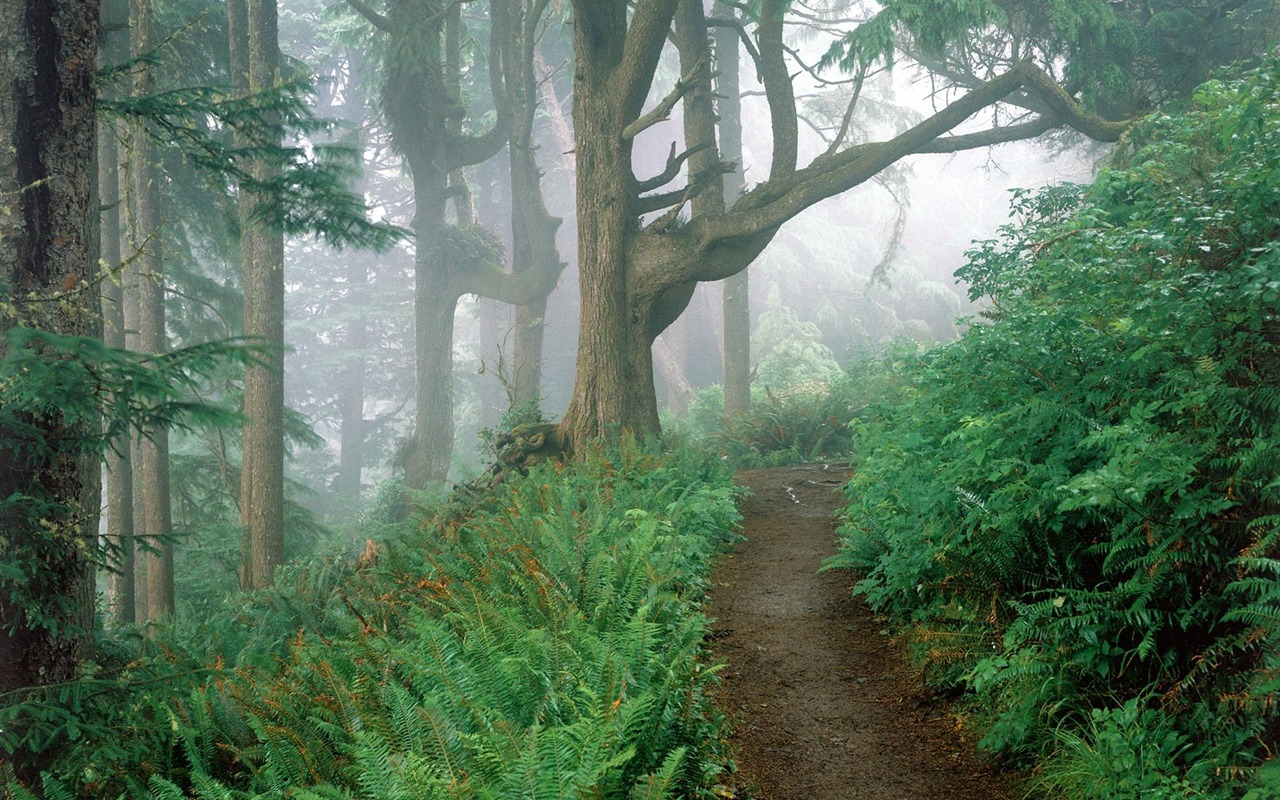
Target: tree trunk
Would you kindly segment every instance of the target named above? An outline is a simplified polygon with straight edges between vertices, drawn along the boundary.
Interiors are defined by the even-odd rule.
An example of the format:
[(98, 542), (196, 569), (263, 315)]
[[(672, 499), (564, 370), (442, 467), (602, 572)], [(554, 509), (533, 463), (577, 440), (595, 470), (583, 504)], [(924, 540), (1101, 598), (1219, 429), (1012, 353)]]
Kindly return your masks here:
[(451, 285), (445, 239), (448, 233), (445, 217), (445, 178), (422, 166), (414, 175), (416, 209), (413, 227), (417, 246), (415, 257), (415, 341), (416, 363), (415, 393), (416, 415), (415, 427), (403, 457), (407, 487), (416, 490), (439, 489), (446, 479), (451, 465), (454, 431), (453, 408), (453, 329), (458, 296)]
[[(157, 152), (142, 123), (137, 123), (133, 137), (132, 245), (139, 271), (139, 351), (155, 355), (167, 351), (164, 308), (164, 272), (162, 248), (162, 223), (160, 184), (162, 175)], [(173, 613), (175, 607), (171, 510), (169, 486), (168, 432), (163, 428), (148, 433), (141, 443), (141, 474), (145, 527), (157, 550), (147, 558), (148, 619), (157, 619)], [(138, 58), (152, 49), (152, 0), (133, 0), (131, 25), (134, 58)], [(144, 96), (154, 93), (155, 82), (151, 66), (141, 63), (135, 73), (135, 95)]]
[[(99, 16), (95, 0), (11, 0), (0, 5), (0, 172), (0, 282), (9, 298), (29, 298), (35, 302), (9, 304), (0, 314), (0, 334), (17, 325), (82, 336), (100, 335), (96, 294), (88, 292), (97, 269), (96, 233), (90, 223), (96, 216), (94, 84)], [(0, 437), (0, 527), (5, 532), (8, 554), (34, 554), (42, 575), (27, 590), (0, 584), (0, 695), (23, 687), (71, 680), (88, 651), (94, 611), (94, 559), (100, 491), (99, 463), (96, 456), (47, 454), (29, 438), (5, 434)], [(55, 444), (94, 434), (86, 425), (71, 423), (54, 409), (22, 420), (34, 427), (36, 437)], [(32, 777), (39, 764), (24, 764), (20, 756), (13, 761), (24, 779)], [(17, 495), (42, 501), (38, 516), (26, 505), (10, 501)], [(48, 301), (63, 292), (66, 302)]]
[[(364, 413), (365, 387), (365, 363), (369, 339), (369, 324), (364, 312), (360, 312), (352, 319), (347, 335), (346, 347), (351, 355), (341, 371), (338, 403), (341, 422), (338, 472), (334, 486), (335, 493), (346, 508), (352, 511), (359, 507), (362, 485), (363, 449), (366, 435)], [(349, 301), (357, 308), (364, 308), (367, 301), (368, 271), (363, 260), (354, 255), (348, 262)]]
[(624, 43), (627, 31), (626, 4), (612, 1), (598, 4), (577, 3), (574, 32), (575, 63), (573, 116), (576, 141), (576, 199), (580, 306), (579, 341), (574, 392), (561, 425), (573, 445), (619, 432), (608, 428), (619, 424), (643, 435), (659, 431), (649, 341), (641, 332), (640, 316), (628, 314), (627, 241), (638, 225), (631, 199), (631, 140), (618, 134), (630, 121), (613, 80), (624, 60)]
[[(533, 131), (539, 105), (539, 77), (536, 71), (540, 60), (536, 55), (538, 20), (527, 9), (512, 29), (514, 52), (505, 59), (507, 101), (513, 121), (508, 151), (511, 177), (512, 238), (511, 269), (516, 274), (532, 270), (558, 275), (563, 267), (555, 238), (562, 220), (548, 213), (542, 193), (542, 173), (536, 158)], [(512, 405), (517, 406), (541, 401), (542, 366), (548, 291), (529, 303), (516, 306), (511, 382)]]
[[(121, 271), (122, 249), (120, 166), (116, 123), (102, 119), (99, 126), (98, 169), (100, 208), (100, 256), (109, 273), (101, 282), (104, 341), (109, 347), (125, 349), (124, 295)], [(128, 455), (130, 444), (127, 437), (106, 452), (107, 535), (115, 555), (107, 574), (107, 608), (110, 618), (117, 624), (125, 625), (135, 623), (135, 558), (132, 499), (133, 467)], [(119, 66), (129, 58), (129, 40), (126, 32), (129, 11), (127, 0), (109, 0), (102, 5), (102, 66)]]
[[(148, 619), (147, 573), (146, 566), (150, 544), (146, 539), (145, 502), (143, 491), (141, 437), (130, 432), (128, 446), (128, 458), (133, 476), (129, 501), (129, 516), (134, 542), (134, 622), (142, 622)], [(123, 269), (122, 281), (125, 348), (133, 352), (141, 352), (140, 294), (141, 290), (141, 275), (137, 262), (132, 260)], [(129, 137), (130, 152), (123, 161), (127, 186), (132, 186), (136, 160), (132, 152), (133, 139)], [(133, 201), (130, 195), (122, 207), (128, 214), (132, 225)], [(127, 188), (128, 195), (133, 194), (132, 188)]]
[[(724, 176), (724, 195), (726, 204), (733, 204), (744, 188), (743, 165), (739, 38), (736, 29), (729, 27), (717, 27), (715, 37), (720, 151), (721, 159), (734, 165), (734, 171)], [(750, 407), (750, 325), (748, 269), (723, 280), (724, 380), (725, 416), (747, 413)]]
[[(243, 448), (241, 475), (241, 517), (245, 532), (242, 550), (241, 587), (258, 590), (272, 585), (277, 567), (284, 563), (283, 509), (284, 477), (284, 377), (283, 373), (284, 309), (283, 234), (261, 218), (270, 217), (269, 198), (253, 192), (241, 192), (240, 212), (245, 334), (262, 342), (268, 349), (260, 363), (248, 366), (245, 374)], [(232, 48), (232, 69), (238, 91), (251, 93), (268, 90), (278, 84), (279, 66), (276, 0), (229, 0), (228, 5), (229, 36)], [(251, 175), (258, 181), (270, 181), (276, 168), (260, 156), (246, 165)]]

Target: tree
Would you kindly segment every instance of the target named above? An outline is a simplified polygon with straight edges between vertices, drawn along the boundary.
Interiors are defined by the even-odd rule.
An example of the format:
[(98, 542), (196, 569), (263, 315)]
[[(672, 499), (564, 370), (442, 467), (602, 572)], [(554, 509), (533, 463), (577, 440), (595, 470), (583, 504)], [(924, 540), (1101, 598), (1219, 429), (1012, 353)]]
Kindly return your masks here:
[[(0, 70), (4, 78), (0, 92), (0, 204), (0, 334), (0, 359), (10, 358), (16, 346), (10, 334), (20, 326), (58, 334), (92, 336), (98, 333), (95, 274), (98, 260), (91, 221), (96, 215), (94, 81), (98, 42), (99, 4), (93, 0), (30, 0), (0, 4)], [(98, 459), (59, 451), (56, 445), (94, 434), (93, 420), (67, 417), (57, 406), (14, 411), (14, 384), (0, 380), (0, 527), (4, 532), (4, 573), (0, 599), (0, 694), (25, 686), (72, 679), (87, 649), (93, 621), (93, 580), (99, 486)]]
[[(273, 582), (276, 568), (284, 562), (284, 301), (283, 232), (273, 223), (279, 214), (271, 209), (279, 199), (257, 189), (246, 190), (242, 184), (240, 196), (241, 255), (243, 274), (245, 335), (261, 339), (269, 347), (264, 361), (250, 365), (245, 375), (240, 501), (243, 526), (241, 588), (264, 588)], [(276, 1), (272, 0), (229, 0), (227, 7), (233, 86), (243, 95), (272, 92), (280, 83)], [(259, 154), (245, 165), (246, 172), (260, 184), (270, 184), (278, 171), (272, 159)], [(272, 139), (278, 143), (282, 135), (278, 130)]]
[[(741, 90), (740, 85), (740, 51), (737, 15), (717, 20), (720, 24), (714, 31), (715, 64), (718, 75), (717, 85), (720, 153), (726, 162), (734, 165), (733, 171), (725, 175), (725, 203), (732, 204), (744, 189), (743, 171)], [(745, 269), (723, 280), (723, 318), (724, 340), (723, 350), (725, 409), (726, 416), (748, 412), (750, 405), (750, 363), (751, 353), (748, 273)]]
[[(104, 343), (111, 347), (124, 349), (126, 333), (122, 268), (122, 243), (121, 208), (123, 201), (120, 183), (118, 136), (119, 128), (116, 119), (99, 119), (98, 160), (98, 191), (100, 202), (100, 257), (108, 273), (101, 282)], [(106, 458), (106, 489), (107, 535), (113, 549), (108, 564), (107, 608), (117, 623), (130, 624), (135, 621), (135, 547), (133, 523), (133, 465), (128, 456), (129, 443), (122, 443), (108, 451)], [(128, 20), (128, 0), (107, 0), (101, 7), (101, 67), (118, 68), (129, 59)], [(111, 94), (115, 90), (107, 86), (102, 93)]]
[[(1100, 106), (1114, 73), (1139, 75), (1136, 53), (1105, 52), (1106, 32), (1124, 23), (1119, 11), (1100, 1), (1053, 3), (1053, 13), (1034, 16), (1018, 12), (1025, 4), (961, 3), (932, 0), (890, 2), (847, 35), (831, 59), (851, 69), (895, 55), (899, 41), (965, 68), (937, 78), (967, 90), (926, 118), (887, 139), (848, 146), (839, 140), (805, 166), (799, 165), (796, 102), (784, 32), (789, 1), (762, 0), (755, 22), (755, 63), (769, 107), (773, 149), (768, 178), (725, 208), (722, 173), (727, 170), (717, 151), (704, 10), (697, 0), (580, 0), (574, 4), (575, 100), (581, 325), (575, 391), (561, 426), (569, 441), (591, 439), (623, 426), (645, 434), (659, 430), (650, 349), (655, 337), (683, 311), (697, 282), (723, 279), (744, 270), (787, 221), (819, 201), (871, 180), (909, 154), (953, 152), (1037, 136), (1067, 126), (1092, 139), (1114, 142), (1126, 128), (1133, 104), (1156, 95), (1142, 92), (1142, 81), (1135, 77), (1120, 119), (1099, 117), (1083, 99)], [(684, 104), (686, 186), (648, 195), (659, 186), (637, 178), (631, 168), (632, 142), (641, 132), (663, 120), (676, 103)], [(682, 77), (656, 108), (644, 112), (657, 64), (670, 34), (679, 49)], [(1019, 113), (1013, 122), (970, 133), (952, 133), (974, 115), (995, 105), (1000, 123)], [(1238, 1), (1215, 4), (1223, 12), (1247, 5)], [(1061, 81), (1054, 71), (1064, 58), (1068, 66)], [(644, 225), (643, 213), (666, 210)]]
[[(130, 237), (139, 296), (139, 352), (155, 355), (168, 351), (164, 305), (165, 289), (161, 197), (162, 170), (158, 161), (158, 151), (146, 129), (147, 120), (136, 120), (132, 138), (132, 184), (130, 194)], [(174, 565), (171, 513), (168, 430), (154, 430), (140, 442), (143, 528), (154, 541), (146, 561), (146, 619), (156, 619), (172, 614), (175, 608)], [(132, 0), (130, 17), (133, 57), (140, 62), (135, 70), (134, 91), (137, 97), (147, 97), (155, 92), (154, 67), (142, 60), (153, 48), (153, 0)]]
[[(532, 33), (548, 3), (538, 1), (525, 6), (492, 0), (489, 4), (489, 91), (497, 106), (495, 120), (483, 133), (466, 130), (468, 110), (459, 91), (456, 37), (462, 36), (457, 4), (432, 0), (388, 0), (385, 15), (359, 0), (347, 0), (352, 7), (392, 40), (382, 99), (394, 141), (411, 173), (416, 208), (413, 223), (415, 243), (415, 427), (400, 456), (409, 488), (438, 486), (446, 477), (451, 463), (453, 439), (453, 329), (457, 300), (467, 293), (525, 305), (549, 293), (562, 269), (559, 259), (538, 258), (536, 267), (505, 273), (500, 267), (492, 235), (475, 225), (449, 225), (448, 206), (470, 192), (460, 178), (462, 169), (494, 157), (507, 142), (511, 128), (511, 110), (504, 101), (503, 74), (509, 59), (532, 57)], [(542, 218), (543, 227), (529, 227), (531, 238), (545, 228), (545, 210), (531, 209), (526, 213)], [(459, 222), (469, 222), (468, 210), (454, 213)], [(531, 245), (531, 252), (545, 253), (545, 245)], [(512, 26), (523, 32), (512, 36)]]
[(512, 224), (511, 272), (515, 274), (529, 273), (546, 276), (541, 288), (529, 301), (517, 305), (511, 371), (510, 401), (513, 408), (541, 400), (541, 369), (547, 297), (564, 266), (556, 244), (556, 234), (562, 220), (548, 213), (542, 193), (542, 171), (536, 158), (537, 148), (534, 142), (534, 124), (539, 108), (539, 84), (549, 78), (538, 73), (539, 57), (537, 51), (540, 27), (545, 23), (546, 2), (524, 0), (513, 13), (513, 18), (506, 28), (507, 40), (503, 42), (504, 100), (511, 116), (511, 128), (508, 146)]

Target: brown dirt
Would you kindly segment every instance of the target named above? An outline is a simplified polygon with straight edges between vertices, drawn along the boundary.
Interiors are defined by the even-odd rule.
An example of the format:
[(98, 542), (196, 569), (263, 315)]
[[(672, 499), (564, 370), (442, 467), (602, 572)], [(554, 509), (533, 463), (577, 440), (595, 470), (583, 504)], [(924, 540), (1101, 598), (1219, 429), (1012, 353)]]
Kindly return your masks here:
[(837, 490), (848, 478), (836, 467), (810, 466), (740, 472), (737, 481), (753, 490), (743, 507), (745, 541), (721, 559), (713, 572), (712, 607), (717, 657), (726, 662), (718, 702), (734, 719), (738, 797), (762, 800), (1006, 800), (1017, 796), (1008, 781), (983, 764), (959, 734), (950, 709), (931, 698), (879, 621), (861, 600), (851, 597), (852, 576), (844, 571), (817, 572), (822, 560), (835, 551), (832, 513), (841, 502)]

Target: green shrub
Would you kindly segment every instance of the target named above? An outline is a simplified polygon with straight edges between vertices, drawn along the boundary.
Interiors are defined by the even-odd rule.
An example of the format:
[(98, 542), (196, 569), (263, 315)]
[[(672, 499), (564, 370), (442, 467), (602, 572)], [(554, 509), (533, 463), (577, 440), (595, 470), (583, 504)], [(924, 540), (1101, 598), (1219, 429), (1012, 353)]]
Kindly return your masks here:
[[(1017, 762), (1041, 760), (1040, 786), (1068, 798), (1240, 796), (1273, 765), (1280, 722), (1280, 546), (1280, 458), (1280, 128), (1280, 80), (1275, 64), (1239, 80), (1207, 83), (1184, 113), (1158, 115), (1136, 126), (1115, 165), (1089, 187), (1061, 186), (1015, 196), (1015, 222), (973, 253), (962, 274), (991, 308), (958, 342), (901, 361), (911, 385), (863, 413), (857, 449), (866, 454), (849, 489), (840, 563), (865, 573), (857, 588), (875, 607), (917, 627), (915, 638), (936, 679), (972, 693), (972, 706), (989, 726), (984, 745)], [(1093, 785), (1081, 778), (1087, 770), (1107, 777)]]

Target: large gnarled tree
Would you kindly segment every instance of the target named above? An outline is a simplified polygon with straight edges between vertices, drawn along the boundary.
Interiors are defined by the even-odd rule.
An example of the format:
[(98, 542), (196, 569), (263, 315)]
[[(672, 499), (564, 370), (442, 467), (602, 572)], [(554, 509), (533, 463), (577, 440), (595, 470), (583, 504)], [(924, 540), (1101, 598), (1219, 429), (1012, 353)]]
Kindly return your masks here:
[(534, 112), (536, 83), (531, 73), (535, 32), (548, 3), (544, 0), (516, 3), (493, 0), (488, 4), (490, 92), (497, 107), (496, 120), (484, 131), (472, 131), (465, 124), (471, 115), (459, 90), (458, 37), (463, 36), (458, 3), (445, 0), (387, 0), (385, 14), (359, 0), (347, 2), (391, 40), (382, 101), (395, 144), (409, 168), (414, 189), (416, 408), (415, 430), (400, 455), (408, 487), (419, 489), (441, 485), (449, 472), (453, 442), (453, 331), (457, 302), (463, 295), (474, 294), (517, 305), (536, 303), (553, 289), (562, 266), (557, 257), (545, 257), (549, 247), (554, 253), (554, 223), (539, 202), (518, 209), (517, 270), (504, 272), (485, 247), (485, 234), (468, 221), (469, 211), (462, 202), (451, 224), (449, 202), (465, 199), (469, 191), (461, 179), (461, 169), (494, 157), (508, 141), (515, 125), (517, 147), (512, 157), (514, 180), (536, 183), (539, 177), (527, 139)]
[[(757, 257), (783, 224), (814, 204), (862, 184), (909, 155), (953, 152), (1035, 137), (1066, 126), (1096, 140), (1115, 141), (1155, 84), (1143, 74), (1140, 53), (1115, 52), (1105, 33), (1123, 24), (1141, 25), (1141, 9), (1090, 0), (1054, 3), (1058, 16), (1028, 12), (1026, 3), (957, 3), (946, 0), (888, 0), (845, 38), (839, 59), (852, 68), (905, 51), (930, 64), (939, 83), (955, 88), (936, 112), (884, 141), (836, 143), (806, 165), (799, 162), (796, 92), (793, 83), (795, 52), (784, 39), (789, 0), (764, 0), (757, 4), (726, 3), (720, 17), (732, 26), (730, 8), (755, 8), (754, 30), (742, 29), (768, 104), (773, 145), (768, 177), (728, 206), (724, 201), (723, 174), (733, 168), (718, 153), (706, 16), (702, 0), (578, 0), (574, 4), (574, 80), (581, 321), (576, 386), (561, 428), (571, 442), (607, 435), (622, 427), (649, 434), (659, 429), (651, 350), (655, 338), (684, 310), (697, 282), (720, 280), (740, 273)], [(632, 170), (632, 142), (643, 131), (665, 119), (678, 102), (683, 108), (685, 148), (658, 177), (640, 178)], [(647, 112), (645, 106), (663, 50), (670, 40), (677, 45), (682, 75), (672, 92)], [(1114, 78), (1097, 66), (1132, 67), (1127, 102), (1104, 105), (1105, 82)], [(998, 106), (1007, 124), (956, 133), (978, 113)], [(1225, 0), (1210, 4), (1213, 25), (1229, 23), (1230, 13), (1258, 3)], [(1118, 119), (1105, 119), (1092, 108), (1113, 108)], [(684, 186), (662, 188), (678, 178), (686, 162)], [(644, 224), (645, 214), (662, 213)]]

